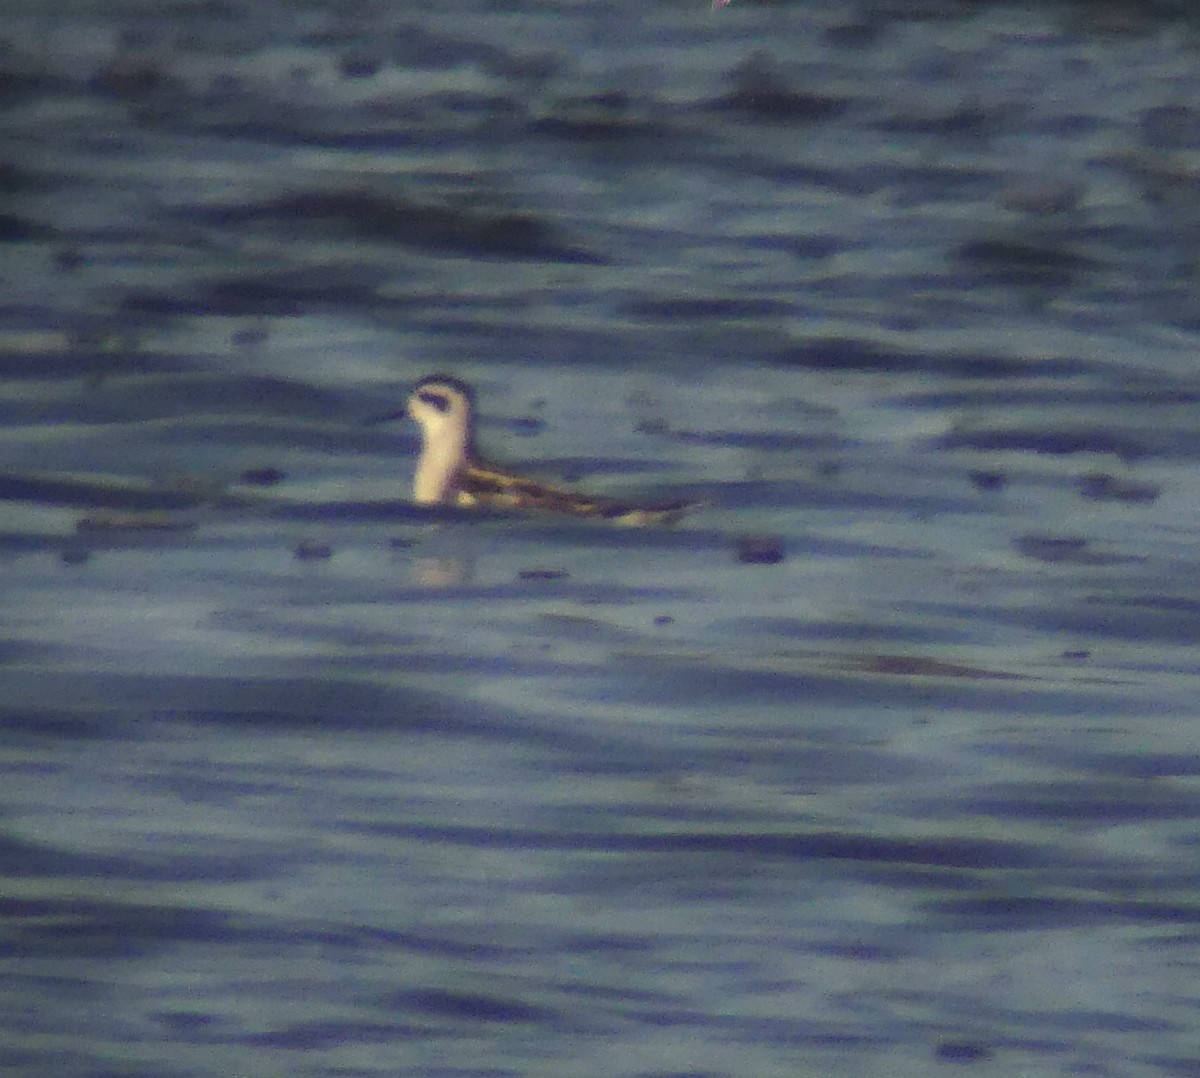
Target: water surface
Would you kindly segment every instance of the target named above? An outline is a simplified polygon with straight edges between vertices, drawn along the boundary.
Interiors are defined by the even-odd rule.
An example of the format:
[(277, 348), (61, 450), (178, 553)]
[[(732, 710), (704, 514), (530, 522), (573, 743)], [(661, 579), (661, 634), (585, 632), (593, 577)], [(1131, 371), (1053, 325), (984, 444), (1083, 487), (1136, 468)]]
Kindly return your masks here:
[[(1197, 487), (1195, 53), (1188, 26), (1129, 11), (970, 5), (562, 2), (422, 5), (78, 3), (67, 13), (9, 0), (0, 59), (0, 266), (0, 673), (1, 1063), (26, 1075), (919, 1076), (955, 1065), (985, 1076), (1195, 1074), (1197, 923)], [(365, 421), (401, 404), (413, 379), (441, 369), (477, 384), (486, 448), (532, 473), (618, 496), (695, 497), (711, 504), (672, 529), (621, 530), (584, 521), (421, 511), (407, 502), (416, 432)]]

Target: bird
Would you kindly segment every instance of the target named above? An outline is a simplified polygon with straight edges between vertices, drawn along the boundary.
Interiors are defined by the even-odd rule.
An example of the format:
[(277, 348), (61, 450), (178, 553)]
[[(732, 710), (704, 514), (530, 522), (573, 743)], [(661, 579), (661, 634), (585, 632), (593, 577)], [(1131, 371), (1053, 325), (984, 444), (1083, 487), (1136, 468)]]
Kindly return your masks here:
[(381, 422), (407, 415), (421, 427), (422, 445), (414, 476), (413, 501), (418, 504), (509, 509), (595, 518), (618, 524), (635, 526), (672, 523), (708, 503), (683, 499), (643, 502), (589, 495), (516, 474), (482, 456), (476, 442), (476, 393), (470, 384), (452, 375), (434, 374), (421, 378), (412, 388), (406, 408), (379, 418)]

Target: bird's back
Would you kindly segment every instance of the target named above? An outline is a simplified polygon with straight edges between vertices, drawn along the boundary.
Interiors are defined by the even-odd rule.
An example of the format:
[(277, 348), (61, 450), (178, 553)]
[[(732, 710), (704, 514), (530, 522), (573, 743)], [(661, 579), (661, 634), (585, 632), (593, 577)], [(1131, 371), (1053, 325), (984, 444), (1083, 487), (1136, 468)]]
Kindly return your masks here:
[(517, 475), (480, 458), (469, 463), (459, 476), (459, 505), (476, 505), (564, 514), (601, 519), (620, 524), (637, 525), (672, 522), (706, 503), (683, 500), (652, 502), (636, 502), (590, 495)]

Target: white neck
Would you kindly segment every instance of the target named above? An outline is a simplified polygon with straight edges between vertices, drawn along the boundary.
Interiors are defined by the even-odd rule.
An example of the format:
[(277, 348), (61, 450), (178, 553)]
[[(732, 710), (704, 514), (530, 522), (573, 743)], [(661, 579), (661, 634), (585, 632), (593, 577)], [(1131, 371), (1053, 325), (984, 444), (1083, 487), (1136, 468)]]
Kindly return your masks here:
[(426, 426), (423, 432), (423, 447), (417, 464), (414, 481), (413, 500), (418, 504), (435, 504), (453, 502), (456, 491), (458, 475), (468, 462), (467, 430), (446, 424), (435, 431)]

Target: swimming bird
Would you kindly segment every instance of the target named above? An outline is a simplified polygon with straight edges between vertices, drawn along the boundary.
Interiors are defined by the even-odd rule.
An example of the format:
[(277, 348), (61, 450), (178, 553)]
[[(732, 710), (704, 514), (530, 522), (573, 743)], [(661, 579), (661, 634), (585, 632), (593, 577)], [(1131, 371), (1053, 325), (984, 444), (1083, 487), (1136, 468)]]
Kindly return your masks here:
[(708, 503), (685, 500), (638, 502), (592, 496), (517, 475), (481, 456), (476, 443), (476, 398), (472, 386), (457, 377), (438, 374), (424, 377), (413, 386), (405, 412), (390, 413), (383, 421), (407, 414), (421, 427), (422, 446), (414, 477), (413, 501), (423, 505), (479, 506), (558, 513), (597, 518), (628, 526), (671, 522)]

